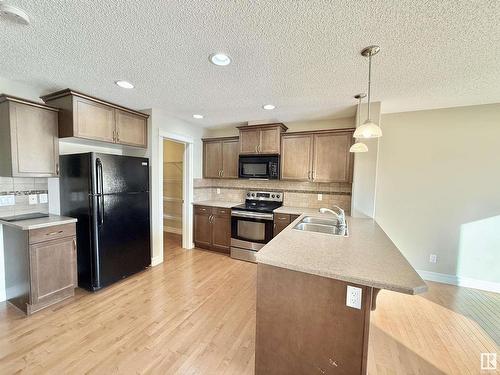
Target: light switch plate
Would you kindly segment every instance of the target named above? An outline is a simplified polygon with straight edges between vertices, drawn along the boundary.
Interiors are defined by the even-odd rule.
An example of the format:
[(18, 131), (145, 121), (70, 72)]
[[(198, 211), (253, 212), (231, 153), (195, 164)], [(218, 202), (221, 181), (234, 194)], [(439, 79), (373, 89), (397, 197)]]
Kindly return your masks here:
[(432, 263), (437, 263), (437, 255), (435, 254), (430, 254), (429, 258), (429, 262)]
[(217, 194), (220, 194), (221, 192), (220, 188), (217, 188), (216, 191)]
[(48, 201), (48, 194), (44, 193), (40, 194), (39, 195), (39, 202), (42, 203), (47, 203)]
[(15, 205), (15, 195), (0, 195), (0, 206), (10, 206)]
[(27, 197), (29, 197), (29, 204), (32, 205), (37, 204), (38, 202), (38, 198), (37, 194), (31, 194)]
[(361, 309), (362, 293), (362, 289), (357, 287), (347, 285), (346, 305), (349, 307), (355, 308), (357, 309)]
[(317, 196), (317, 200), (320, 201), (322, 201), (323, 195), (324, 194), (318, 194)]

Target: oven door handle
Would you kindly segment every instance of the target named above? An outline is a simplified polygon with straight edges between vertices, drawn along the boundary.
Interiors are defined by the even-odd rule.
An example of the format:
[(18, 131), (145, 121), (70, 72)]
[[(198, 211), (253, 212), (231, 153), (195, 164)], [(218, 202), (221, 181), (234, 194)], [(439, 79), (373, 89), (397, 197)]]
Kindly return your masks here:
[(248, 218), (252, 218), (268, 220), (273, 220), (273, 214), (271, 213), (260, 213), (241, 211), (236, 211), (232, 210), (231, 216), (237, 217)]

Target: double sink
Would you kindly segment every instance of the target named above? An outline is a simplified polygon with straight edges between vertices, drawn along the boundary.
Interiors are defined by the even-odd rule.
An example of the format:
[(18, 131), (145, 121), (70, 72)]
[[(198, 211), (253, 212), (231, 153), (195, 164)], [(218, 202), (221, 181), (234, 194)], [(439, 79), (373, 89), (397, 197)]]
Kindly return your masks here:
[(342, 225), (338, 220), (334, 219), (329, 219), (306, 216), (298, 223), (292, 229), (303, 231), (323, 233), (332, 235), (337, 236), (348, 236), (348, 232), (347, 225)]

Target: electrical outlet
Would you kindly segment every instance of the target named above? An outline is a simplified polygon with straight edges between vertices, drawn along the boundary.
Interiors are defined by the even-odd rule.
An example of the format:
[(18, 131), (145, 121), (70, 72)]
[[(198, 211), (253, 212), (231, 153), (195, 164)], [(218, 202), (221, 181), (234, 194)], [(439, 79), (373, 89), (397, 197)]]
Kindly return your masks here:
[(0, 195), (0, 206), (8, 206), (15, 205), (15, 195)]
[(317, 200), (320, 201), (322, 201), (323, 195), (324, 194), (318, 194), (317, 196)]
[(217, 188), (216, 191), (217, 194), (219, 195), (221, 192), (220, 188)]
[(32, 194), (31, 196), (31, 194), (27, 197), (29, 197), (29, 204), (32, 205), (37, 204), (38, 202), (38, 196), (36, 194)]
[(48, 194), (44, 193), (40, 194), (39, 195), (39, 202), (42, 203), (47, 203), (48, 201)]
[(435, 254), (430, 254), (429, 258), (429, 262), (432, 263), (437, 263), (437, 255)]
[(362, 289), (357, 287), (347, 285), (346, 304), (346, 306), (358, 309), (361, 309), (362, 293)]

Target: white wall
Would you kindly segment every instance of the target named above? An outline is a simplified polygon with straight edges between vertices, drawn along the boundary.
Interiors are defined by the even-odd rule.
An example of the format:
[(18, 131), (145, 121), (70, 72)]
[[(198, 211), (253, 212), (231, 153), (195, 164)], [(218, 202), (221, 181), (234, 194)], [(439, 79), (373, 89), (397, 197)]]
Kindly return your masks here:
[[(160, 154), (159, 139), (159, 135), (160, 129), (171, 134), (175, 134), (193, 139), (193, 155), (194, 159), (193, 172), (194, 178), (201, 178), (202, 174), (202, 143), (201, 139), (204, 135), (204, 129), (200, 126), (190, 124), (169, 115), (164, 110), (154, 108), (149, 111), (150, 115), (149, 124), (149, 141), (150, 147), (149, 151), (151, 174), (151, 218), (152, 236), (151, 240), (152, 244), (152, 264), (155, 265), (162, 262), (163, 258), (163, 199), (162, 201), (163, 188), (160, 184), (160, 176), (158, 170), (158, 163), (162, 163), (162, 155)], [(185, 203), (190, 205), (190, 202)]]
[[(375, 218), (416, 269), (465, 278), (500, 284), (500, 104), (485, 105), (382, 115), (383, 136), (380, 140)], [(436, 254), (438, 262), (434, 264), (429, 262), (429, 254)]]

